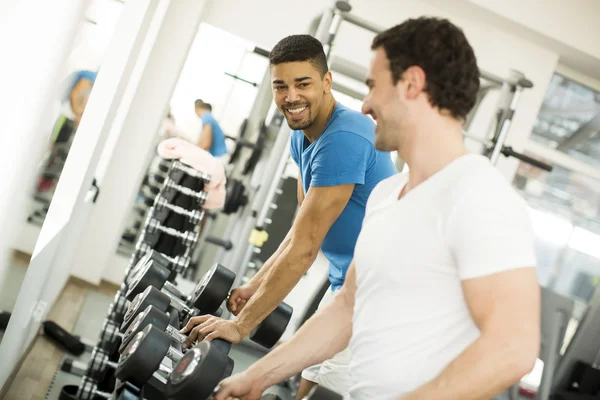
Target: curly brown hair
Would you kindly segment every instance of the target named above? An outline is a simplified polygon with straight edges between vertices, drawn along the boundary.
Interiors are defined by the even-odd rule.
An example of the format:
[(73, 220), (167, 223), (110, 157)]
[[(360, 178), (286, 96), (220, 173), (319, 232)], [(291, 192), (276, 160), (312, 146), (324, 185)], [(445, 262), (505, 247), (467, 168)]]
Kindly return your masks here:
[(381, 33), (374, 38), (372, 45), (372, 51), (382, 46), (389, 60), (394, 84), (401, 80), (405, 70), (412, 66), (420, 66), (426, 74), (426, 85), (424, 90), (428, 95), (431, 105), (440, 109), (448, 110), (452, 116), (458, 119), (464, 119), (475, 104), (480, 82), (476, 57), (472, 48), (462, 30), (446, 19), (427, 17), (423, 17), (415, 19), (410, 19)]

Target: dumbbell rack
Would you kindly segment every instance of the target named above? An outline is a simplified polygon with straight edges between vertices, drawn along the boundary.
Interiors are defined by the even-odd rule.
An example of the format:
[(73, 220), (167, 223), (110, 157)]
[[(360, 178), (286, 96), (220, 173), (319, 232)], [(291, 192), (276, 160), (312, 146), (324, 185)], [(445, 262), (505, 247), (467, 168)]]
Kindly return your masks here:
[[(163, 160), (159, 165), (160, 175), (154, 175), (152, 181), (154, 188), (156, 183), (162, 184), (159, 190), (149, 190), (149, 196), (156, 194), (153, 199), (147, 197), (144, 202), (149, 208), (145, 211), (146, 217), (140, 227), (140, 231), (121, 286), (108, 310), (108, 314), (103, 326), (98, 343), (94, 346), (87, 346), (92, 353), (89, 364), (82, 365), (69, 359), (64, 359), (61, 367), (62, 371), (81, 376), (79, 389), (64, 386), (60, 399), (87, 399), (100, 398), (131, 399), (142, 398), (142, 393), (135, 393), (135, 387), (128, 385), (116, 387), (112, 370), (118, 361), (119, 356), (118, 349), (121, 336), (119, 329), (124, 317), (127, 306), (125, 295), (136, 266), (149, 251), (157, 252), (172, 264), (173, 268), (172, 281), (179, 274), (183, 274), (190, 264), (190, 257), (198, 240), (200, 224), (204, 216), (202, 207), (207, 196), (203, 186), (211, 179), (209, 175), (197, 171), (179, 161), (172, 161), (168, 167)], [(163, 399), (160, 388), (155, 394), (145, 392), (143, 396), (146, 400)]]

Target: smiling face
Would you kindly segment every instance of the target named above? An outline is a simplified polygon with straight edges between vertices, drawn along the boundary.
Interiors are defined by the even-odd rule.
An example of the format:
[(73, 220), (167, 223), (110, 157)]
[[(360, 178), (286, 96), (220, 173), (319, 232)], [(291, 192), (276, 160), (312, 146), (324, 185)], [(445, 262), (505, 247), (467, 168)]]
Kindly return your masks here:
[(310, 61), (303, 61), (299, 62), (285, 62), (271, 66), (271, 76), (274, 101), (278, 109), (285, 117), (290, 128), (294, 130), (304, 130), (309, 128), (318, 117), (324, 104), (323, 97), (331, 91), (331, 73), (327, 72), (322, 78), (320, 73)]
[(371, 116), (377, 123), (375, 131), (375, 146), (378, 150), (387, 151), (397, 150), (398, 146), (398, 136), (402, 136), (404, 129), (403, 124), (408, 120), (407, 109), (406, 105), (402, 98), (401, 91), (397, 87), (403, 83), (394, 84), (392, 74), (389, 65), (389, 61), (383, 49), (380, 48), (374, 51), (369, 71), (367, 82), (369, 89), (369, 93), (364, 99), (362, 108), (362, 112)]

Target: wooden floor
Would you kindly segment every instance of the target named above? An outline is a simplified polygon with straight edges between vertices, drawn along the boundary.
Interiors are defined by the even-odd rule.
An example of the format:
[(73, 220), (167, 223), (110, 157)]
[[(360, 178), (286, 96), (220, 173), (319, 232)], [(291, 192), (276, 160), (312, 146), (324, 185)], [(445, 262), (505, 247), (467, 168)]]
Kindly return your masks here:
[[(29, 353), (24, 360), (14, 379), (10, 385), (2, 400), (43, 400), (59, 365), (63, 351), (52, 342), (43, 336), (37, 336)], [(116, 293), (117, 287), (113, 285), (104, 283), (96, 287), (77, 279), (71, 278), (48, 314), (47, 319), (54, 321), (68, 331), (72, 330), (78, 318), (87, 293), (92, 290), (110, 295)]]

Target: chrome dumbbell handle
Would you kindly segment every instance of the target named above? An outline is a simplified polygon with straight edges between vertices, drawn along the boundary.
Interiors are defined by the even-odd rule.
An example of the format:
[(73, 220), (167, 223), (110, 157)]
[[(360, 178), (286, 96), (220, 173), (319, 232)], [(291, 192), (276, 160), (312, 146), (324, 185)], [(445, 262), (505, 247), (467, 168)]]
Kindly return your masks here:
[[(178, 256), (172, 257), (167, 255), (163, 253), (159, 253), (167, 259), (175, 271), (179, 273), (183, 272), (188, 267), (191, 262), (190, 257), (186, 256)], [(136, 244), (135, 250), (143, 254), (147, 253), (153, 250), (147, 243), (141, 241)], [(126, 276), (128, 276), (129, 272), (135, 264), (131, 263), (126, 272)]]
[(169, 189), (173, 189), (183, 194), (197, 199), (201, 203), (199, 204), (204, 204), (207, 197), (207, 193), (203, 191), (198, 192), (191, 189), (187, 187), (179, 185), (169, 178), (165, 179), (164, 187)]
[(157, 196), (155, 202), (154, 208), (157, 209), (166, 208), (176, 213), (177, 214), (185, 216), (189, 219), (191, 223), (195, 225), (199, 224), (203, 217), (204, 212), (200, 210), (188, 210), (182, 207), (173, 204), (169, 202), (163, 197)]
[(197, 232), (192, 232), (188, 231), (184, 232), (181, 232), (173, 228), (168, 227), (164, 226), (157, 220), (149, 217), (147, 221), (147, 229), (150, 231), (159, 231), (166, 234), (177, 238), (183, 241), (184, 245), (190, 245), (196, 243), (198, 239), (199, 235)]
[(183, 343), (187, 340), (187, 336), (183, 334), (180, 333), (174, 326), (168, 325), (165, 331), (169, 336), (177, 342), (179, 343)]
[(177, 160), (172, 163), (172, 168), (178, 170), (185, 172), (188, 175), (194, 177), (199, 178), (203, 180), (207, 183), (210, 182), (211, 178), (212, 177), (208, 174), (200, 171), (198, 171), (187, 165)]

